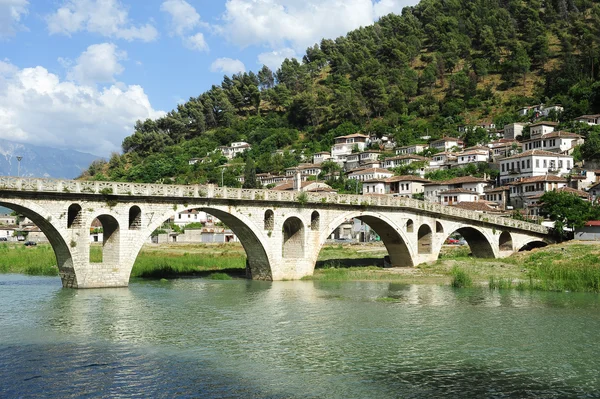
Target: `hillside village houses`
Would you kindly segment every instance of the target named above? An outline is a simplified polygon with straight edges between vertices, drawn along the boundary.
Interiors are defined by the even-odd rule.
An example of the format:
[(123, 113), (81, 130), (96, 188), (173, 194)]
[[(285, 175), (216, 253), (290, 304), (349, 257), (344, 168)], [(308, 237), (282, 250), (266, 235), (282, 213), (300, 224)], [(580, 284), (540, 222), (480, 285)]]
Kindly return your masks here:
[(221, 151), (224, 156), (229, 159), (233, 159), (236, 155), (248, 150), (251, 149), (251, 145), (245, 142), (232, 142), (230, 146), (222, 146), (218, 147), (218, 150)]

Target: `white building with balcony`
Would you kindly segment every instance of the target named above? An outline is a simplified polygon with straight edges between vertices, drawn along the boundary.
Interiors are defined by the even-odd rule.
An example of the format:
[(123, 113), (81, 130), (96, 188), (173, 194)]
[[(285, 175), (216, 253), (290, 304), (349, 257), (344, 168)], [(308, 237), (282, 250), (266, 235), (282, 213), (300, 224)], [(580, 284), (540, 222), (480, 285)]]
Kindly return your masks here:
[(318, 152), (313, 155), (313, 164), (319, 164), (331, 159), (332, 157), (330, 153), (328, 152)]
[(571, 154), (576, 146), (583, 144), (584, 140), (580, 135), (568, 132), (560, 131), (556, 131), (534, 138), (522, 142), (522, 150), (527, 151), (537, 149), (564, 154)]
[(353, 153), (353, 151), (358, 152), (363, 152), (367, 147), (369, 143), (369, 138), (368, 136), (356, 133), (351, 135), (343, 136), (336, 137), (334, 146), (332, 147), (331, 154), (333, 160), (338, 160), (342, 156), (346, 156)]
[(532, 150), (500, 160), (500, 181), (503, 186), (516, 180), (533, 177), (548, 175), (555, 175), (560, 176), (569, 173), (574, 164), (572, 156), (560, 154), (542, 150)]
[(469, 149), (456, 155), (457, 159), (457, 165), (461, 166), (472, 163), (488, 162), (490, 158), (490, 149), (487, 147), (477, 147), (475, 148)]
[(392, 177), (395, 174), (386, 169), (376, 168), (370, 168), (368, 169), (363, 169), (354, 171), (347, 175), (349, 179), (357, 180), (362, 182), (375, 179), (379, 179)]
[(592, 115), (583, 115), (579, 117), (575, 118), (575, 122), (578, 122), (585, 123), (592, 126), (600, 124), (600, 114), (596, 114)]
[(230, 146), (222, 146), (218, 147), (218, 151), (219, 149), (225, 157), (229, 159), (233, 159), (236, 155), (244, 152), (251, 149), (251, 145), (245, 142), (232, 142)]
[(444, 138), (432, 141), (430, 144), (430, 148), (436, 149), (436, 150), (444, 152), (448, 151), (454, 148), (463, 149), (464, 145), (463, 141), (457, 138), (449, 137), (444, 137)]
[[(478, 197), (484, 194), (484, 190), (490, 186), (491, 182), (486, 178), (479, 178), (471, 176), (466, 176), (464, 177), (460, 177), (444, 181), (433, 182), (424, 184), (424, 199), (427, 201), (440, 203), (442, 193), (449, 190), (459, 189), (463, 189), (471, 192), (471, 195), (475, 195)], [(451, 201), (456, 202), (453, 197)]]
[(397, 148), (396, 149), (396, 155), (409, 155), (414, 154), (421, 153), (430, 147), (426, 144), (412, 144), (414, 145), (405, 146)]

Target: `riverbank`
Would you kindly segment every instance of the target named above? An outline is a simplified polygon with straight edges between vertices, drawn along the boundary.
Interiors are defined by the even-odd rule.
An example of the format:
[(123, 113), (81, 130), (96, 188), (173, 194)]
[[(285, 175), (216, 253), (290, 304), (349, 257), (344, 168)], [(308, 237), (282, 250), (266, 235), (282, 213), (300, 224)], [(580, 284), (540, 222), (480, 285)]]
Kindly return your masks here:
[[(321, 252), (314, 275), (305, 279), (319, 281), (390, 281), (409, 284), (451, 284), (458, 271), (475, 285), (488, 285), (492, 288), (510, 288), (562, 291), (566, 290), (600, 292), (600, 243), (594, 243), (571, 241), (528, 252), (518, 253), (503, 259), (477, 259), (470, 256), (469, 246), (445, 246), (437, 262), (404, 268), (383, 268), (383, 257), (388, 253), (382, 243), (360, 244), (338, 244), (326, 245)], [(189, 276), (205, 277), (218, 279), (244, 277), (246, 258), (243, 247), (238, 243), (221, 244), (151, 244), (144, 246), (137, 259), (132, 272), (132, 278), (171, 278)], [(0, 273), (20, 273), (34, 275), (58, 275), (54, 254), (49, 244), (29, 247), (14, 243), (2, 243), (0, 247)], [(101, 261), (101, 246), (92, 246), (91, 259)]]

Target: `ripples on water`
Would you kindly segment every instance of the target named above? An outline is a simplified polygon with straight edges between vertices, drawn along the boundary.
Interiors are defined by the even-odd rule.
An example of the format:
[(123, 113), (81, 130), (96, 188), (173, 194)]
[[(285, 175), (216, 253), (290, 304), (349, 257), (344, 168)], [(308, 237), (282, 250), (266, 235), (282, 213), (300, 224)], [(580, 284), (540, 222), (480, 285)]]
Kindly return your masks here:
[(600, 367), (599, 352), (600, 302), (596, 295), (543, 293), (495, 292), (481, 289), (456, 290), (446, 287), (405, 285), (389, 283), (352, 283), (217, 281), (194, 279), (166, 282), (135, 281), (128, 289), (87, 290), (62, 290), (58, 279), (0, 275), (0, 397), (176, 397), (233, 398), (482, 398), (543, 398), (600, 397)]

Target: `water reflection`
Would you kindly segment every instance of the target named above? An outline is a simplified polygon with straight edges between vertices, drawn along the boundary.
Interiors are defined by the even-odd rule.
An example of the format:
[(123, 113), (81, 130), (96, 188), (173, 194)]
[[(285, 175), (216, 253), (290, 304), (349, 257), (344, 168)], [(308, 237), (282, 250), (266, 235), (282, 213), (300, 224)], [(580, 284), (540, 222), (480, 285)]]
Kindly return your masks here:
[(0, 276), (0, 377), (0, 397), (80, 397), (174, 397), (373, 398), (396, 397), (600, 397), (600, 342), (597, 332), (600, 327), (599, 299), (597, 295), (492, 291), (485, 288), (458, 290), (447, 287), (365, 282), (290, 282), (216, 281), (200, 279), (134, 282), (129, 289), (88, 290), (62, 290), (53, 280)]

